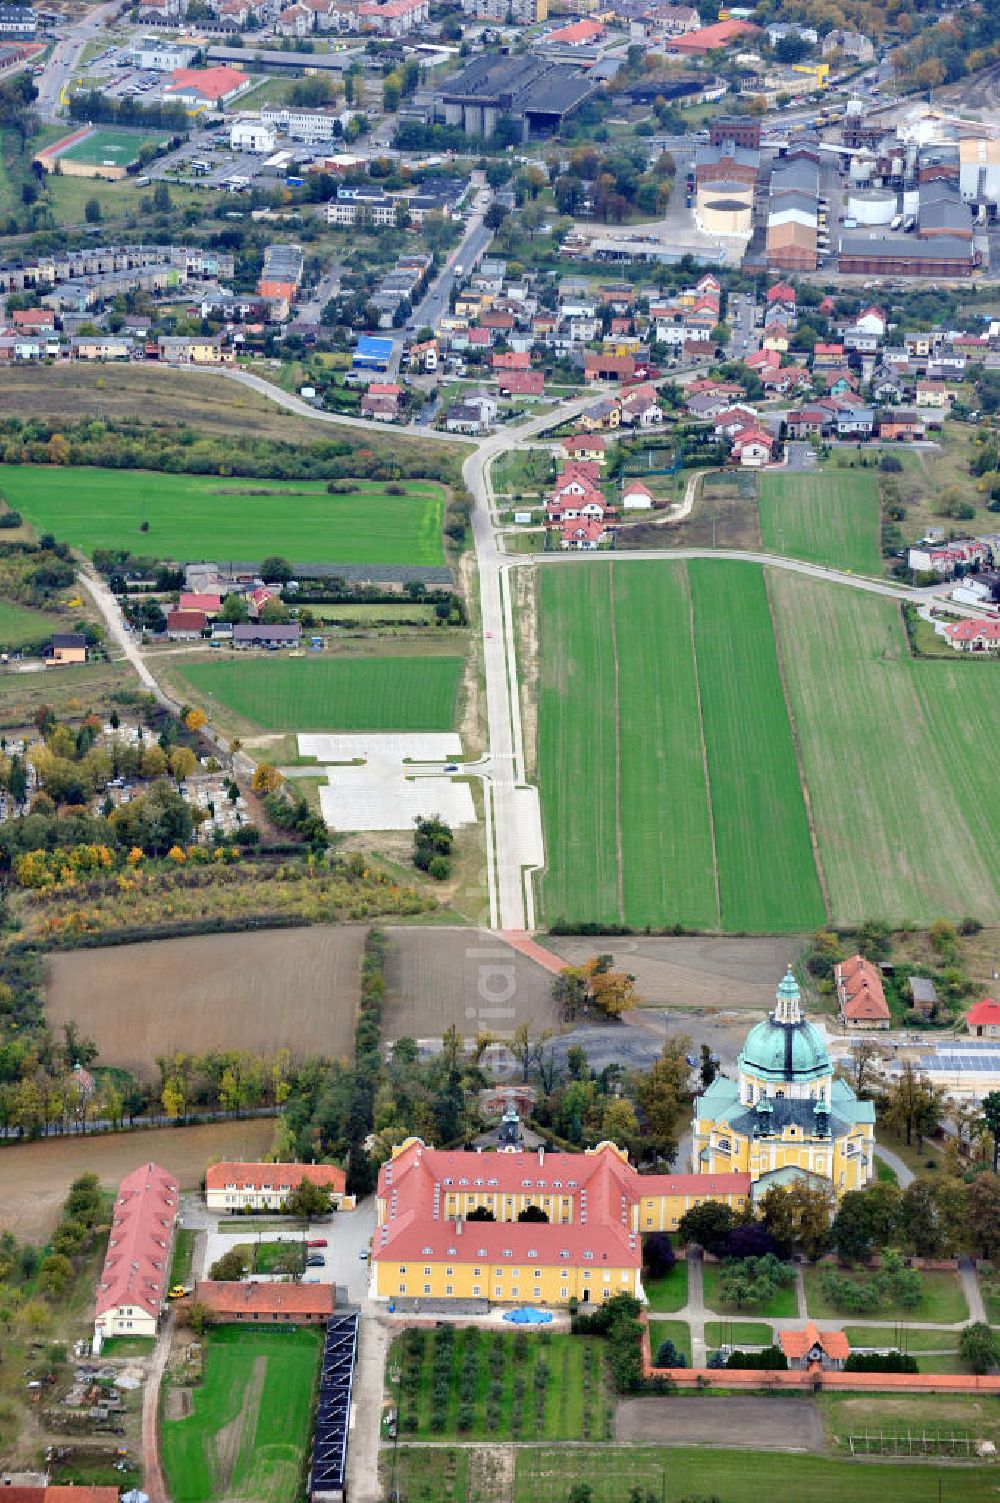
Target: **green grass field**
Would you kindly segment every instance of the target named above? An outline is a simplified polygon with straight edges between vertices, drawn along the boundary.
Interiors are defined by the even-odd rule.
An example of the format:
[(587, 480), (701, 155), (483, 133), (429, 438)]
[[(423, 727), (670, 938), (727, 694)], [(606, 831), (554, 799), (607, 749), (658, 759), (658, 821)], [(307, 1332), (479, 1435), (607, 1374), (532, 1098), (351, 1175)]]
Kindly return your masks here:
[[(909, 1503), (975, 1503), (996, 1496), (996, 1469), (988, 1467), (856, 1462), (805, 1455), (730, 1448), (640, 1447), (533, 1449), (518, 1453), (514, 1503), (563, 1503), (575, 1481), (590, 1482), (594, 1503), (627, 1503), (637, 1482), (643, 1496), (669, 1500), (710, 1498), (718, 1503), (773, 1503), (777, 1497), (808, 1503), (884, 1503), (888, 1498)], [(411, 1495), (416, 1503), (435, 1503), (443, 1495), (429, 1491)]]
[(820, 926), (825, 915), (776, 654), (769, 607), (762, 571), (749, 565), (698, 560), (689, 565), (694, 612), (697, 665), (711, 785), (723, 928), (734, 930), (795, 930)]
[(687, 1263), (682, 1259), (676, 1262), (669, 1273), (660, 1278), (644, 1277), (643, 1284), (650, 1312), (672, 1313), (682, 1308), (686, 1303), (688, 1298), (688, 1272)]
[[(923, 1298), (912, 1311), (889, 1303), (872, 1312), (877, 1318), (892, 1321), (950, 1323), (968, 1320), (968, 1306), (957, 1275), (946, 1272), (922, 1272)], [(824, 1296), (820, 1285), (821, 1271), (814, 1267), (807, 1267), (804, 1272), (808, 1312), (814, 1318), (841, 1318), (844, 1314)], [(938, 1348), (945, 1348), (949, 1345), (948, 1332), (939, 1333)], [(843, 1277), (853, 1277), (848, 1272)]]
[(445, 731), (454, 728), (457, 689), (465, 663), (461, 657), (429, 656), (297, 659), (273, 657), (185, 663), (179, 674), (204, 704), (222, 705), (246, 720), (268, 731)]
[(996, 727), (1000, 720), (1000, 674), (976, 673), (974, 685), (958, 663), (911, 660), (897, 604), (775, 569), (768, 580), (816, 832), (835, 921), (847, 924), (874, 917), (925, 924), (941, 916), (957, 919), (969, 914), (994, 923), (1000, 915), (1000, 845), (984, 835), (984, 819), (994, 803), (998, 768)]
[(759, 504), (761, 533), (765, 548), (789, 556), (825, 564), (835, 568), (878, 576), (883, 572), (880, 545), (880, 513), (877, 478), (873, 471), (846, 471), (828, 469), (802, 474), (765, 473), (760, 476)]
[(741, 1348), (771, 1345), (774, 1339), (774, 1327), (766, 1322), (740, 1320), (733, 1319), (722, 1321), (706, 1321), (705, 1326), (705, 1339), (707, 1347), (711, 1350), (725, 1344), (738, 1349)]
[(102, 165), (107, 163), (126, 168), (138, 157), (140, 147), (147, 141), (158, 143), (168, 139), (165, 133), (148, 133), (142, 130), (115, 129), (99, 127), (90, 135), (59, 153), (59, 160), (70, 160), (90, 165)]
[(0, 650), (16, 649), (26, 645), (41, 644), (55, 630), (69, 630), (69, 624), (52, 615), (26, 607), (11, 601), (0, 599)]
[(229, 1325), (208, 1332), (202, 1383), (193, 1392), (193, 1410), (186, 1418), (161, 1421), (161, 1457), (169, 1493), (175, 1503), (209, 1503), (238, 1497), (244, 1503), (271, 1503), (300, 1497), (311, 1432), (314, 1394), (322, 1346), (322, 1329), (248, 1331)]
[(761, 570), (740, 564), (696, 561), (692, 565), (646, 562), (542, 570), (540, 589), (540, 671), (539, 758), (547, 863), (540, 890), (546, 918), (708, 929), (794, 930), (819, 926), (825, 917), (775, 651), (768, 603)]
[[(255, 563), (269, 554), (283, 554), (296, 563), (342, 563), (438, 565), (445, 563), (442, 538), (443, 488), (432, 482), (406, 481), (403, 496), (388, 495), (382, 482), (356, 481), (357, 491), (347, 495), (329, 495), (323, 481), (283, 482), (89, 468), (2, 465), (0, 469), (0, 494), (38, 529), (89, 552), (98, 547), (124, 547), (160, 558), (187, 560), (209, 558)], [(141, 523), (148, 522), (148, 532), (139, 532)]]
[(915, 1355), (928, 1352), (935, 1353), (957, 1351), (957, 1334), (946, 1331), (926, 1329), (913, 1325), (908, 1319), (897, 1325), (875, 1326), (845, 1325), (844, 1332), (852, 1347), (866, 1347), (904, 1350)]

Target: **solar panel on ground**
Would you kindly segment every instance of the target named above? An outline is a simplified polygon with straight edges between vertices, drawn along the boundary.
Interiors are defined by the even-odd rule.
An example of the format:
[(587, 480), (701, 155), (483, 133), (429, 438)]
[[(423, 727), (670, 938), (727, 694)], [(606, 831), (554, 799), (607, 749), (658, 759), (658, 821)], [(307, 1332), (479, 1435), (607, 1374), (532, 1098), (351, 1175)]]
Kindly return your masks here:
[(358, 1314), (334, 1316), (328, 1324), (322, 1361), (310, 1482), (310, 1495), (321, 1496), (343, 1493), (352, 1385), (357, 1353)]

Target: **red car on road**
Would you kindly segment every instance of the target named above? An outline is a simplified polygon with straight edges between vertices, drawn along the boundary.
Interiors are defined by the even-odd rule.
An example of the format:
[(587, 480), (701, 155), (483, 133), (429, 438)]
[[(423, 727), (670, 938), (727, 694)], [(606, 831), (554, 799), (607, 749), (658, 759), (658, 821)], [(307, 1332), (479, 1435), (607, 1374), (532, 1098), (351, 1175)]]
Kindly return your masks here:
[(319, 1238), (306, 1241), (306, 1246), (309, 1248), (324, 1248), (328, 1246), (328, 1240), (324, 1238)]

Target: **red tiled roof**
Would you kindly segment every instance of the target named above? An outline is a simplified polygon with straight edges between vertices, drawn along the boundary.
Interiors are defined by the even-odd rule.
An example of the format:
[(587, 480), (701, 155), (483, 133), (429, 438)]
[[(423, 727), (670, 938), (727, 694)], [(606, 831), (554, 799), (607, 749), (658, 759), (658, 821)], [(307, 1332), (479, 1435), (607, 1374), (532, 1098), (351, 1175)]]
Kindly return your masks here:
[(667, 1174), (638, 1176), (634, 1186), (637, 1195), (707, 1196), (727, 1194), (749, 1196), (751, 1189), (751, 1178), (748, 1172), (732, 1172), (711, 1174)]
[(779, 282), (770, 287), (767, 292), (766, 299), (768, 304), (778, 301), (789, 302), (794, 304), (796, 300), (796, 294), (794, 289), (790, 284)]
[(676, 50), (700, 52), (705, 53), (715, 48), (725, 46), (739, 37), (755, 33), (759, 28), (740, 20), (729, 20), (704, 27), (680, 37), (672, 38), (669, 45)]
[(946, 634), (951, 640), (960, 642), (973, 641), (981, 638), (987, 641), (1000, 641), (1000, 620), (977, 620), (968, 619), (946, 626)]
[(503, 392), (513, 395), (541, 395), (544, 390), (544, 373), (540, 371), (520, 370), (499, 372), (497, 379), (499, 389)]
[(194, 1300), (218, 1315), (234, 1315), (242, 1313), (275, 1315), (283, 1313), (327, 1317), (333, 1313), (335, 1302), (335, 1287), (330, 1283), (302, 1284), (279, 1282), (233, 1282), (199, 1281), (195, 1283)]
[(622, 497), (627, 497), (633, 495), (640, 495), (652, 500), (652, 494), (642, 482), (637, 480), (626, 480), (623, 486)]
[(605, 452), (605, 441), (602, 435), (574, 434), (562, 440), (562, 447), (570, 454), (578, 450), (582, 452)]
[(569, 25), (549, 35), (545, 40), (563, 45), (578, 45), (595, 40), (602, 36), (605, 29), (603, 25), (594, 21), (585, 19)]
[(860, 955), (856, 955), (834, 966), (834, 975), (844, 1017), (850, 1021), (889, 1020), (890, 1016), (880, 975), (873, 963)]
[(79, 1486), (67, 1484), (43, 1486), (15, 1485), (1, 1489), (4, 1503), (119, 1503), (119, 1489), (115, 1486)]
[(850, 1345), (843, 1331), (820, 1331), (811, 1320), (803, 1330), (779, 1331), (778, 1335), (781, 1349), (789, 1359), (802, 1359), (814, 1346), (819, 1345), (832, 1360), (845, 1360), (850, 1354)]
[(193, 609), (179, 609), (168, 612), (167, 617), (167, 625), (168, 631), (202, 631), (208, 622), (204, 611)]
[(500, 352), (492, 355), (492, 366), (494, 370), (523, 371), (530, 369), (531, 358), (529, 352)]
[(222, 1189), (235, 1185), (237, 1190), (249, 1189), (258, 1190), (265, 1186), (294, 1188), (304, 1179), (327, 1188), (336, 1193), (343, 1193), (346, 1185), (345, 1171), (335, 1164), (279, 1163), (274, 1164), (233, 1161), (223, 1161), (209, 1167), (206, 1173), (206, 1189)]
[(173, 70), (167, 92), (178, 92), (194, 89), (204, 98), (218, 101), (249, 81), (245, 72), (226, 66), (219, 66), (207, 69), (185, 68)]
[(96, 1316), (124, 1304), (139, 1305), (154, 1317), (158, 1314), (167, 1282), (171, 1236), (178, 1205), (179, 1182), (159, 1165), (147, 1162), (122, 1180), (115, 1203), (108, 1249), (97, 1290)]
[(220, 611), (222, 596), (216, 593), (200, 592), (182, 592), (179, 599), (178, 610), (183, 611), (200, 611), (210, 615)]
[(1000, 1004), (991, 998), (984, 998), (973, 1006), (965, 1015), (967, 1024), (974, 1027), (985, 1026), (1000, 1026)]

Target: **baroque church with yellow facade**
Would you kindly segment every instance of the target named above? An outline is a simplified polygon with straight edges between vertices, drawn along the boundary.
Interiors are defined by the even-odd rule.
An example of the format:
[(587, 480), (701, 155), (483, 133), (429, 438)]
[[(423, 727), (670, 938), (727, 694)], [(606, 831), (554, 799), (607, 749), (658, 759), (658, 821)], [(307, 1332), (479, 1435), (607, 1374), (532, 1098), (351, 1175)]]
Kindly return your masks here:
[(874, 1107), (870, 1101), (859, 1100), (847, 1082), (835, 1077), (823, 1033), (803, 1016), (799, 986), (789, 969), (778, 987), (774, 1012), (751, 1030), (737, 1061), (737, 1080), (719, 1075), (696, 1100), (692, 1137), (693, 1170), (698, 1174), (749, 1173), (754, 1201), (772, 1187), (800, 1180), (832, 1190), (837, 1199), (846, 1192), (863, 1188), (874, 1176)]

